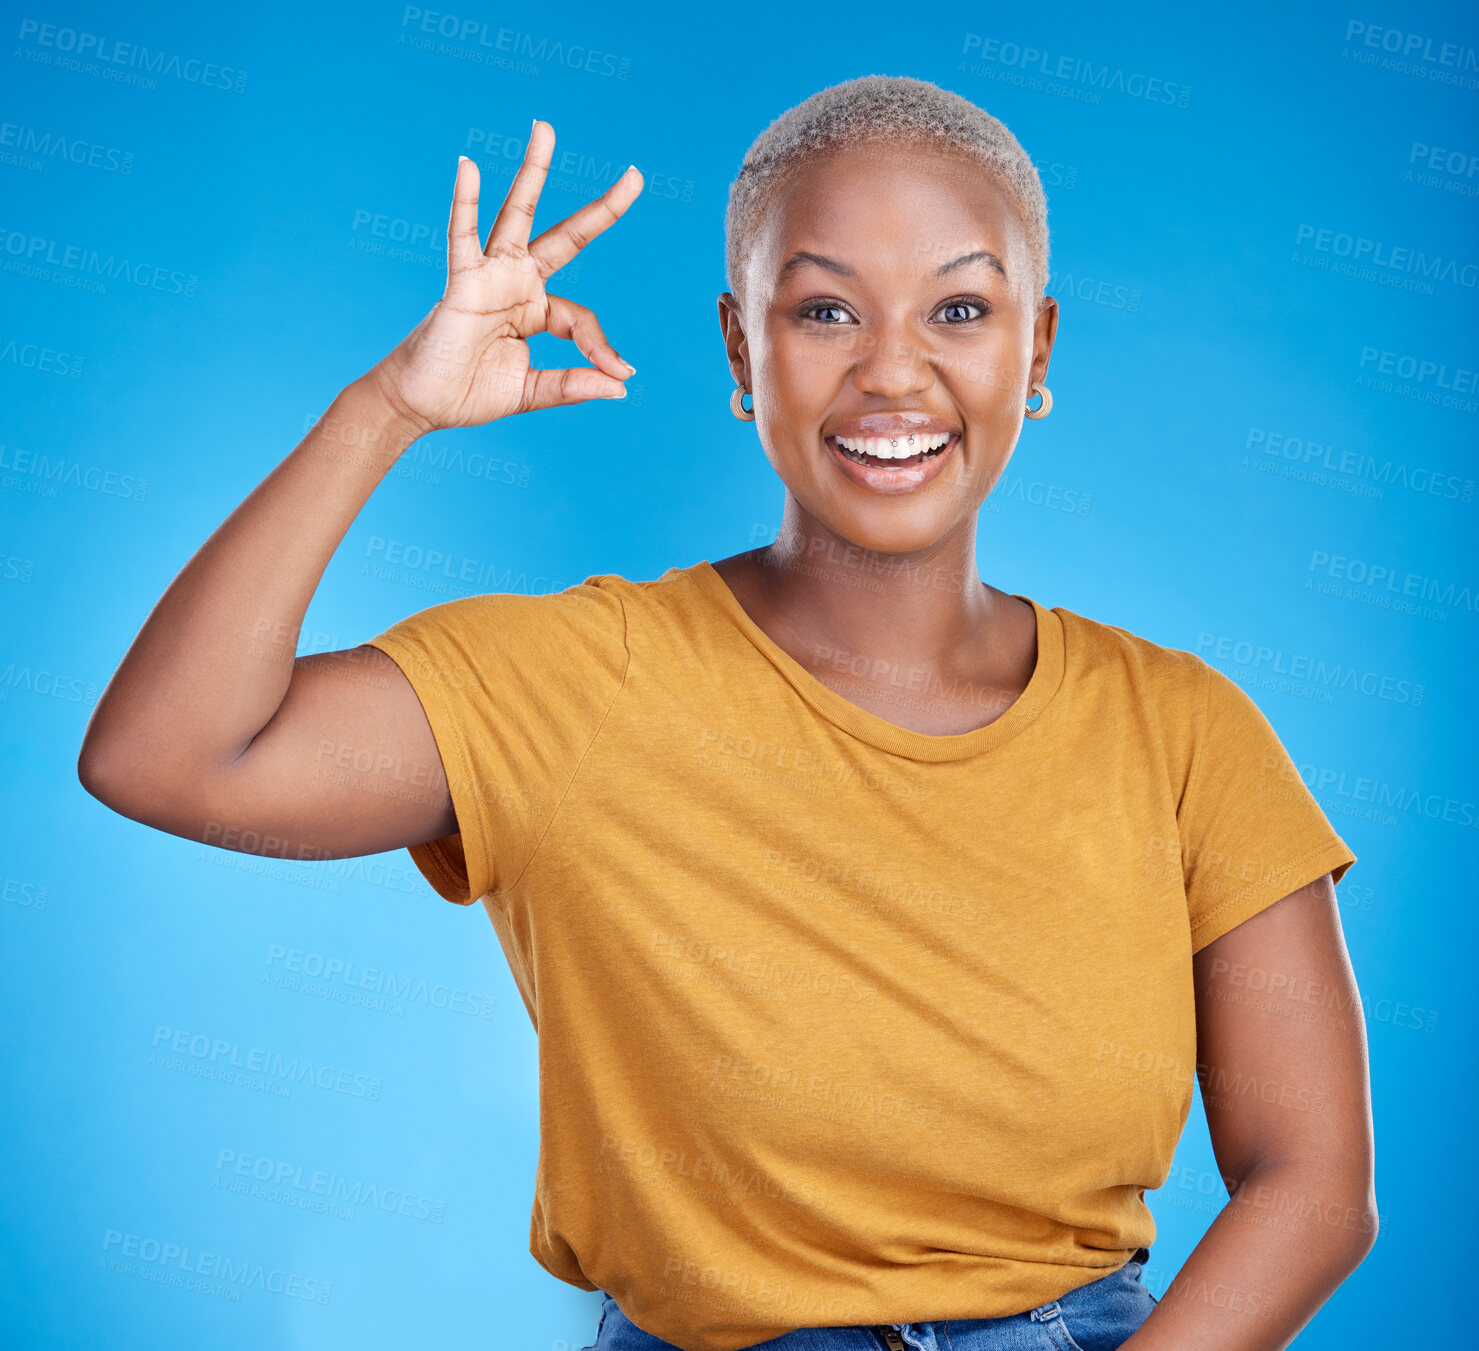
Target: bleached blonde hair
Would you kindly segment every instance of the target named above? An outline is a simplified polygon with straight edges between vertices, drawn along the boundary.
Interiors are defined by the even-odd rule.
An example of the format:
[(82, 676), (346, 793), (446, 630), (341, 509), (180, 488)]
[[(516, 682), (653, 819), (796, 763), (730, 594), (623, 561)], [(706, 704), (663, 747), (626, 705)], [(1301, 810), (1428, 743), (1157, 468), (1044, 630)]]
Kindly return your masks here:
[(979, 166), (1004, 192), (1016, 210), (1025, 231), (1033, 267), (1030, 300), (1041, 298), (1047, 288), (1049, 248), (1046, 199), (1036, 167), (1011, 131), (1002, 122), (962, 96), (930, 82), (906, 76), (867, 75), (827, 87), (781, 114), (752, 142), (730, 187), (725, 223), (725, 263), (728, 288), (743, 303), (744, 269), (762, 218), (777, 188), (810, 159), (842, 149), (866, 148), (879, 142), (934, 145)]

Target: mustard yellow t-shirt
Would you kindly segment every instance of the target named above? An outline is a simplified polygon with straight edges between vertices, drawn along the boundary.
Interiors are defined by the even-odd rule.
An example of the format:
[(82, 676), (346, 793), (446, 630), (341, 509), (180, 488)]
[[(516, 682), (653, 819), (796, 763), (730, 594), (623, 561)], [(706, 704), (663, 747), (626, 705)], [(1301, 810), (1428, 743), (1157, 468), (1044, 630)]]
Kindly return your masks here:
[[(461, 833), (409, 851), (438, 893), (460, 904), (482, 899), (538, 1034), (541, 1138), (529, 1250), (550, 1273), (582, 1289), (605, 1289), (637, 1326), (688, 1351), (736, 1351), (799, 1327), (1009, 1316), (1111, 1273), (1156, 1236), (1143, 1193), (1164, 1184), (1191, 1102), (1197, 1067), (1191, 954), (1283, 896), (1354, 861), (1252, 699), (1199, 657), (1034, 600), (1039, 656), (1027, 690), (993, 723), (958, 735), (910, 731), (849, 702), (769, 639), (706, 560), (642, 583), (600, 574), (555, 595), (487, 594), (431, 606), (372, 640), (407, 674), (427, 713), (446, 771)], [(901, 670), (899, 697), (930, 697), (926, 681)]]

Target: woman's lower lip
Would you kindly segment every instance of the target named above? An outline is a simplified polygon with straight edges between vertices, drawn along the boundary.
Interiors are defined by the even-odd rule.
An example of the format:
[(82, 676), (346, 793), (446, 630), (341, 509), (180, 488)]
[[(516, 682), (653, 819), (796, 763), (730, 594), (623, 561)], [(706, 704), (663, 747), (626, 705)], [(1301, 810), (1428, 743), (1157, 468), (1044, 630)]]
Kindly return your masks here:
[(937, 477), (954, 454), (960, 441), (960, 433), (953, 433), (950, 440), (942, 450), (915, 466), (898, 468), (876, 468), (862, 464), (843, 453), (832, 438), (824, 438), (832, 459), (855, 484), (885, 496), (916, 491)]

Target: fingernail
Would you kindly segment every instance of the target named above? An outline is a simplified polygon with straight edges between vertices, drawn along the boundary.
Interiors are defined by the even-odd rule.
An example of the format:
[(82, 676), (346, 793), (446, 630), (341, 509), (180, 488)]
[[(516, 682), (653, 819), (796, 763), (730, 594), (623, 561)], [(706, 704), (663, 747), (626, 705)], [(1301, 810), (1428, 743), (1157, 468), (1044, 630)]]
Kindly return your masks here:
[(470, 158), (464, 155), (460, 155), (458, 160), (459, 164), (468, 160)]
[(617, 354), (617, 358), (620, 363), (627, 368), (630, 373), (635, 373), (636, 368), (628, 361)]
[(624, 387), (618, 391), (606, 394), (604, 397), (611, 398), (626, 398), (626, 391)]

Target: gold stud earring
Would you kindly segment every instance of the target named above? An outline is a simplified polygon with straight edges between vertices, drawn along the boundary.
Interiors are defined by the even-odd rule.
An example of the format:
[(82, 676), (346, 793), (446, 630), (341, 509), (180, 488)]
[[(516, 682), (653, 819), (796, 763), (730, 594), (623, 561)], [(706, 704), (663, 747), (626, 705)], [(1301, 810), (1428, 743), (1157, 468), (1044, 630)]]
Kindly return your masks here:
[(1024, 408), (1025, 416), (1032, 419), (1041, 419), (1048, 415), (1052, 407), (1052, 395), (1046, 386), (1040, 382), (1034, 380), (1029, 387), (1029, 399), (1035, 394), (1039, 394), (1042, 398), (1036, 411), (1029, 407)]
[(751, 410), (746, 410), (743, 405), (743, 399), (746, 392), (742, 386), (736, 386), (730, 397), (730, 406), (734, 416), (738, 419), (746, 422), (755, 420), (755, 414), (753, 410), (753, 395)]

